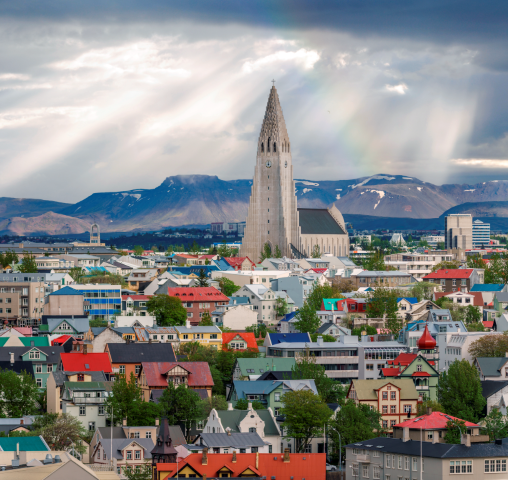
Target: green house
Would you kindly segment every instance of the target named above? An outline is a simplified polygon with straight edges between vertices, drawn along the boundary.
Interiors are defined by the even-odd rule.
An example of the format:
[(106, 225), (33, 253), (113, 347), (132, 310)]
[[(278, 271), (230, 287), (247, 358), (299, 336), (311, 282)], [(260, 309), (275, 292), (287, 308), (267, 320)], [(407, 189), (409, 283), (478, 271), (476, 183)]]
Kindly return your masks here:
[[(439, 378), (439, 374), (432, 361), (426, 360), (423, 356), (415, 354), (400, 354), (393, 362), (394, 367), (380, 369), (380, 378), (411, 378), (415, 385), (416, 390), (422, 397), (423, 401), (428, 400), (437, 401), (437, 396)], [(398, 361), (399, 358), (403, 358), (403, 361)]]
[(0, 368), (11, 370), (19, 374), (24, 371), (33, 375), (37, 384), (41, 389), (45, 389), (48, 377), (53, 372), (58, 370), (61, 361), (60, 354), (64, 352), (63, 347), (59, 346), (40, 347), (34, 346), (26, 347), (14, 346), (5, 346), (0, 348)]
[(279, 410), (283, 407), (282, 396), (289, 391), (308, 390), (312, 391), (317, 395), (317, 391), (314, 380), (299, 380), (269, 381), (263, 380), (259, 381), (233, 381), (233, 386), (229, 391), (226, 399), (234, 404), (239, 400), (244, 399), (250, 402), (259, 401), (267, 408), (271, 408), (275, 416), (279, 415)]

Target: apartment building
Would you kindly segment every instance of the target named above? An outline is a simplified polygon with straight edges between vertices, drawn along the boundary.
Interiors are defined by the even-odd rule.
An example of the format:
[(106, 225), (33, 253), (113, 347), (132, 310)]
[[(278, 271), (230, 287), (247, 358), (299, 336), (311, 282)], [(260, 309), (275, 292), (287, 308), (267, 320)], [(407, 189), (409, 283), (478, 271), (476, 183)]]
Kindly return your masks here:
[(393, 267), (400, 271), (408, 273), (415, 278), (421, 278), (431, 273), (435, 265), (445, 261), (453, 261), (453, 254), (424, 254), (402, 253), (385, 255), (385, 266)]
[(484, 269), (440, 269), (423, 277), (424, 281), (441, 285), (442, 292), (469, 292), (475, 284), (484, 284)]
[(472, 248), (483, 248), (488, 246), (490, 242), (490, 224), (483, 222), (479, 220), (475, 220), (472, 225)]
[(473, 248), (472, 237), (472, 233), (473, 227), (471, 214), (453, 214), (445, 217), (445, 249), (460, 249), (465, 250)]
[(91, 320), (97, 319), (106, 320), (112, 323), (115, 316), (121, 314), (121, 285), (97, 284), (87, 284), (85, 285), (72, 285), (72, 289), (82, 292), (84, 297), (84, 312), (88, 314)]
[[(30, 326), (39, 325), (44, 306), (45, 286), (43, 277), (27, 276), (33, 274), (19, 274), (12, 277), (13, 281), (0, 281), (0, 321), (4, 324), (20, 326)], [(35, 277), (41, 280), (27, 280)]]
[(237, 271), (233, 270), (228, 270), (224, 271), (218, 270), (210, 272), (212, 280), (217, 280), (222, 277), (226, 278), (232, 281), (237, 285), (241, 287), (248, 284), (260, 284), (270, 288), (272, 280), (291, 276), (291, 270), (241, 270)]
[(373, 286), (392, 287), (398, 287), (405, 284), (416, 283), (416, 279), (411, 273), (403, 271), (362, 271), (358, 273), (351, 275), (350, 279), (357, 288)]
[(180, 344), (183, 344), (191, 342), (196, 342), (209, 347), (220, 350), (222, 349), (222, 332), (220, 328), (216, 326), (192, 326), (190, 321), (187, 319), (186, 326), (178, 326), (172, 327), (177, 331)]

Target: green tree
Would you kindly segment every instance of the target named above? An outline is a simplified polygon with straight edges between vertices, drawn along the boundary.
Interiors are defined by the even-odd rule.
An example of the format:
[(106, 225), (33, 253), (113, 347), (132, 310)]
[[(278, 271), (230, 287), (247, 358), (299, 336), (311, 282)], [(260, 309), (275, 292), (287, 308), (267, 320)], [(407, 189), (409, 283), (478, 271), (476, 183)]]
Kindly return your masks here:
[(4, 268), (8, 266), (13, 266), (13, 265), (18, 263), (19, 259), (17, 254), (13, 251), (12, 250), (8, 250), (4, 254), (0, 253), (0, 265)]
[(489, 435), (491, 443), (496, 439), (500, 439), (508, 437), (508, 424), (505, 420), (501, 412), (497, 409), (493, 408), (491, 411), (484, 419), (486, 429), (486, 433)]
[(181, 300), (177, 297), (171, 297), (165, 294), (159, 294), (152, 296), (146, 303), (147, 311), (150, 315), (154, 315), (158, 326), (178, 326), (185, 325), (187, 318), (187, 311), (183, 306)]
[(89, 321), (89, 326), (92, 327), (108, 327), (108, 321), (106, 320), (97, 319), (93, 319)]
[(199, 323), (199, 326), (213, 326), (214, 324), (210, 315), (210, 312), (208, 311), (204, 311), (202, 315), (201, 319)]
[(62, 451), (67, 449), (72, 445), (80, 453), (84, 453), (86, 449), (81, 440), (86, 436), (86, 431), (79, 419), (67, 413), (64, 413), (55, 417), (49, 422), (35, 432), (43, 437), (47, 444), (55, 451)]
[(433, 267), (432, 272), (443, 269), (456, 269), (460, 267), (462, 263), (458, 260), (452, 260), (450, 261), (444, 261), (437, 264)]
[(142, 255), (144, 252), (144, 248), (142, 246), (138, 245), (137, 245), (133, 247), (133, 251), (136, 256), (142, 256)]
[(369, 325), (362, 326), (364, 327), (354, 329), (351, 331), (351, 335), (357, 335), (360, 340), (361, 338), (362, 332), (364, 332), (365, 331), (367, 335), (376, 335), (378, 330), (374, 327)]
[(471, 305), (470, 305), (466, 307), (465, 318), (465, 322), (466, 324), (477, 323), (481, 321), (482, 317), (482, 315), (478, 307)]
[(420, 416), (425, 415), (427, 412), (427, 408), (431, 408), (433, 412), (435, 412), (446, 413), (446, 412), (443, 406), (437, 401), (436, 401), (428, 399), (420, 403), (417, 404), (417, 415)]
[(138, 465), (135, 466), (131, 465), (127, 465), (122, 468), (123, 475), (129, 480), (152, 480), (152, 467), (151, 463), (145, 462), (146, 463), (140, 466)]
[(367, 270), (372, 271), (386, 271), (386, 266), (384, 262), (384, 250), (375, 250), (374, 254), (364, 259), (363, 263), (363, 267)]
[(445, 443), (450, 444), (461, 444), (461, 433), (467, 433), (467, 429), (466, 425), (464, 421), (459, 419), (457, 420), (449, 420), (446, 425), (447, 429), (444, 439)]
[(316, 363), (316, 357), (310, 356), (307, 350), (307, 355), (296, 359), (297, 361), (292, 368), (292, 380), (306, 379), (310, 379), (314, 380), (318, 393), (326, 403), (342, 403), (346, 395), (346, 389), (339, 383), (327, 376), (324, 366)]
[(314, 245), (311, 256), (313, 257), (311, 258), (321, 258), (321, 253), (319, 245)]
[(247, 410), (248, 408), (248, 403), (251, 403), (254, 410), (261, 410), (265, 409), (265, 407), (260, 401), (256, 400), (249, 402), (245, 399), (241, 398), (236, 403), (234, 408), (238, 410)]
[(281, 413), (285, 419), (282, 425), (286, 433), (286, 438), (295, 438), (296, 447), (296, 451), (300, 453), (305, 451), (305, 449), (310, 442), (314, 438), (323, 436), (324, 425), (327, 424), (332, 414), (332, 412), (320, 396), (315, 394), (309, 390), (301, 390), (297, 391), (291, 391), (284, 394), (281, 399), (283, 406)]
[(82, 274), (82, 268), (80, 267), (72, 267), (69, 272), (69, 274), (73, 279), (76, 283), (80, 283), (80, 281)]
[(112, 420), (114, 425), (122, 423), (123, 419), (127, 419), (127, 425), (134, 426), (139, 413), (139, 406), (143, 403), (142, 398), (142, 393), (141, 388), (137, 385), (135, 376), (131, 372), (129, 379), (124, 375), (118, 375), (112, 385), (111, 395), (107, 397), (105, 404), (106, 410), (109, 412), (113, 411), (113, 416)]
[[(339, 444), (342, 444), (342, 458), (345, 459), (345, 445), (359, 442), (379, 436), (382, 432), (381, 421), (381, 414), (376, 410), (371, 412), (369, 406), (362, 404), (356, 405), (353, 400), (348, 400), (330, 423), (329, 434), (333, 442), (335, 452), (338, 452)], [(341, 440), (339, 443), (339, 435)]]
[(333, 343), (337, 341), (337, 339), (331, 335), (315, 333), (310, 335), (312, 343), (313, 342), (317, 342), (318, 337), (321, 337), (323, 341), (324, 342)]
[(198, 284), (195, 286), (200, 287), (208, 287), (209, 285), (209, 280), (204, 269), (200, 269), (198, 280)]
[(508, 351), (508, 334), (505, 333), (501, 334), (492, 334), (484, 336), (471, 343), (468, 349), (469, 354), (474, 358), (477, 357), (504, 357)]
[(295, 316), (296, 320), (294, 323), (295, 328), (302, 333), (314, 333), (321, 324), (321, 322), (315, 310), (306, 302), (305, 302), (302, 308), (298, 310)]
[(437, 250), (445, 250), (445, 243), (443, 242), (439, 242), (437, 245)]
[(21, 261), (17, 270), (21, 273), (37, 273), (37, 266), (33, 255), (29, 254), (26, 252), (24, 252), (24, 256)]
[(424, 300), (432, 300), (434, 292), (435, 285), (431, 283), (427, 282), (418, 282), (411, 288), (409, 296), (418, 298), (418, 302)]
[(478, 371), (475, 366), (471, 365), (466, 359), (460, 361), (456, 360), (449, 366), (448, 371), (441, 372), (438, 387), (438, 395), (439, 401), (449, 415), (472, 422), (477, 423), (479, 419), (486, 402), (482, 394), (482, 389)]
[(225, 397), (221, 395), (213, 395), (204, 399), (200, 400), (198, 407), (200, 410), (200, 419), (204, 419), (208, 417), (212, 409), (219, 410), (228, 410), (228, 403)]
[(19, 418), (25, 415), (31, 415), (38, 412), (37, 399), (39, 394), (39, 390), (33, 377), (24, 370), (18, 375), (12, 370), (0, 370), (0, 414), (4, 414), (8, 418)]
[(221, 244), (217, 250), (217, 254), (221, 257), (230, 258), (230, 257), (234, 257), (238, 254), (238, 249), (230, 247), (226, 244), (226, 240), (223, 240), (222, 245)]
[(466, 326), (468, 332), (482, 332), (486, 331), (486, 329), (483, 324), (484, 323), (479, 322), (477, 323), (471, 323)]
[(260, 262), (261, 262), (268, 258), (272, 258), (272, 250), (270, 245), (267, 241), (263, 246), (263, 248), (260, 254)]
[(282, 253), (278, 245), (276, 245), (275, 248), (274, 258), (282, 258)]
[(306, 301), (315, 311), (321, 310), (323, 299), (340, 298), (340, 295), (336, 287), (331, 286), (326, 284), (322, 285), (315, 283), (311, 291), (308, 295)]
[(229, 297), (231, 297), (234, 293), (240, 289), (240, 286), (236, 285), (233, 281), (227, 278), (223, 277), (221, 277), (218, 281), (221, 292), (225, 295)]
[(274, 308), (277, 316), (281, 317), (288, 313), (288, 308), (289, 310), (288, 304), (285, 298), (279, 297), (276, 300)]
[(194, 240), (192, 244), (189, 249), (190, 253), (192, 254), (196, 254), (200, 252), (200, 247), (196, 241)]
[(397, 318), (397, 299), (398, 291), (386, 288), (378, 287), (369, 295), (366, 312), (368, 318), (386, 318), (386, 328), (390, 330), (393, 334), (398, 333), (402, 325), (402, 321)]

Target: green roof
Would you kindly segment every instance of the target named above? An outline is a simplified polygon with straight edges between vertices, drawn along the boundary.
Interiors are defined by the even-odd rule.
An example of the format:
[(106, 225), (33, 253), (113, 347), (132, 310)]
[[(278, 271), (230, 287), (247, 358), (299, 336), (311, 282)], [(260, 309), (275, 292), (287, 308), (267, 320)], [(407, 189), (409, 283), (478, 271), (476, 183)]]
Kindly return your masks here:
[[(291, 371), (296, 362), (294, 358), (237, 358), (237, 364), (241, 371), (242, 376), (255, 375), (261, 375), (267, 371)], [(254, 370), (252, 371), (246, 371), (248, 370)]]
[[(250, 411), (246, 410), (238, 410), (223, 410), (217, 411), (217, 413), (225, 430), (229, 427), (233, 433), (240, 433), (239, 425)], [(277, 436), (280, 434), (270, 413), (267, 409), (263, 409), (259, 410), (256, 410), (256, 412), (265, 424), (264, 435)]]
[(412, 379), (408, 378), (404, 379), (396, 379), (388, 378), (386, 379), (352, 380), (352, 385), (356, 391), (356, 396), (358, 400), (378, 400), (377, 390), (387, 384), (391, 384), (401, 389), (400, 392), (400, 400), (417, 400), (419, 396), (414, 383)]
[[(48, 347), (50, 346), (48, 337), (18, 337), (22, 344), (27, 347), (33, 346), (40, 347)], [(32, 342), (34, 342), (33, 344), (32, 346)]]
[(42, 324), (38, 326), (39, 331), (49, 331), (49, 326), (46, 324)]
[(65, 388), (72, 390), (106, 390), (106, 388), (104, 384), (104, 382), (64, 382)]
[(334, 298), (332, 299), (323, 299), (323, 302), (325, 310), (330, 311), (332, 310), (332, 306), (333, 306), (333, 310), (337, 311), (337, 303), (345, 299), (343, 298)]
[(10, 337), (0, 337), (0, 347), (3, 347), (7, 341)]
[(0, 437), (0, 448), (4, 451), (17, 451), (17, 444), (19, 444), (19, 451), (48, 451), (50, 450), (47, 445), (40, 436), (34, 436), (30, 437)]

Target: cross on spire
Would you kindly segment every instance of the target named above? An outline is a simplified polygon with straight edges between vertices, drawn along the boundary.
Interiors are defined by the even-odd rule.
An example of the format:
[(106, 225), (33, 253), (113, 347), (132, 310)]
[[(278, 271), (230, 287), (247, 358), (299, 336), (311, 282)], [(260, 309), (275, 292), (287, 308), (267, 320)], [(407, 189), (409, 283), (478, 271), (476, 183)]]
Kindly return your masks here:
[(275, 85), (275, 80), (272, 80), (273, 86)]

